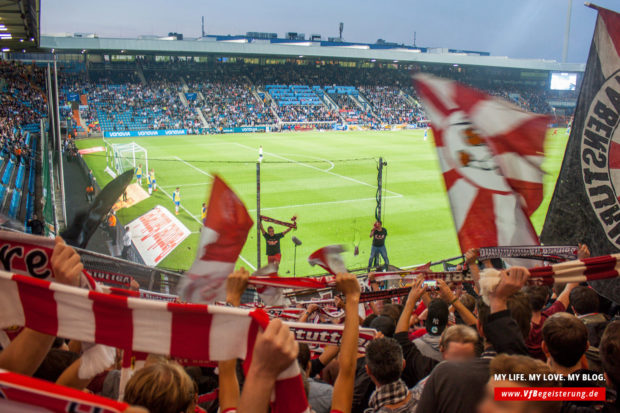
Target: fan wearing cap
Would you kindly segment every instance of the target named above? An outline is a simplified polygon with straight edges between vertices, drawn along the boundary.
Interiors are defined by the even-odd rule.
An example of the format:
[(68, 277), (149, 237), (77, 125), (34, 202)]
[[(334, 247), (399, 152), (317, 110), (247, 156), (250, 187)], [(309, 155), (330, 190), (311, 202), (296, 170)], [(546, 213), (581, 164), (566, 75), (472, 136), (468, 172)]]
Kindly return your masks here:
[(423, 356), (439, 361), (443, 360), (439, 347), (441, 335), (446, 327), (448, 322), (449, 314), (449, 307), (442, 299), (433, 299), (428, 306), (428, 313), (425, 325), (427, 333), (415, 340), (413, 342)]

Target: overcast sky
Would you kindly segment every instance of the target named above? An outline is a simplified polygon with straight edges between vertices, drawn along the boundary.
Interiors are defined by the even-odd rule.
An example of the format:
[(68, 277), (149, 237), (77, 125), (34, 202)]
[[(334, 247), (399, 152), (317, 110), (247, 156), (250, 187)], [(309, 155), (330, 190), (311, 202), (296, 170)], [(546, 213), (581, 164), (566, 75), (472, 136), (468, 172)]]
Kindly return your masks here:
[[(280, 38), (288, 31), (310, 34), (320, 34), (325, 38), (338, 36), (338, 22), (344, 22), (343, 38), (347, 41), (373, 43), (380, 38), (393, 42), (413, 44), (414, 30), (417, 34), (417, 45), (422, 46), (485, 51), (495, 55), (519, 58), (539, 58), (561, 60), (568, 0), (360, 0), (316, 0), (312, 1), (286, 0), (80, 0), (41, 0), (41, 34), (85, 32), (97, 34), (102, 37), (134, 37), (147, 34), (164, 35), (170, 32), (183, 33), (185, 37), (199, 37), (201, 32), (201, 16), (205, 15), (205, 30), (207, 34), (244, 34), (250, 31), (277, 33)], [(573, 1), (568, 62), (586, 62), (595, 23), (596, 12), (584, 6), (582, 0)], [(616, 0), (597, 0), (595, 4), (620, 11), (620, 2)]]

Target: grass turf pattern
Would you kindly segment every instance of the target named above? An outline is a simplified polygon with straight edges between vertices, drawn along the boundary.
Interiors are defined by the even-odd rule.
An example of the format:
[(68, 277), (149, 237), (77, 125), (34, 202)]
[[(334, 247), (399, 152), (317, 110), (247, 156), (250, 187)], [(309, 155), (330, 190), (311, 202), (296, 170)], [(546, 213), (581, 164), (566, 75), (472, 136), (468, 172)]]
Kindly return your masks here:
[[(148, 199), (130, 208), (120, 210), (117, 215), (121, 223), (127, 223), (159, 204), (174, 212), (171, 196), (176, 187), (180, 187), (182, 208), (178, 217), (193, 233), (159, 264), (163, 267), (178, 270), (188, 269), (196, 255), (201, 207), (208, 195), (212, 175), (217, 173), (232, 187), (244, 202), (252, 217), (256, 218), (256, 164), (259, 146), (263, 145), (264, 157), (261, 167), (261, 214), (287, 222), (294, 215), (298, 215), (298, 230), (289, 233), (281, 240), (282, 258), (279, 275), (292, 277), (294, 264), (294, 247), (290, 236), (296, 235), (303, 243), (297, 250), (296, 275), (301, 276), (320, 273), (322, 269), (309, 267), (306, 260), (309, 254), (324, 245), (343, 244), (349, 249), (345, 254), (345, 262), (350, 269), (367, 266), (371, 243), (369, 235), (374, 219), (378, 160), (381, 155), (388, 164), (384, 171), (384, 190), (383, 220), (388, 232), (386, 243), (390, 263), (404, 267), (458, 255), (460, 251), (432, 138), (423, 141), (424, 130), (400, 131), (313, 132), (129, 138), (112, 138), (113, 143), (136, 142), (148, 150), (149, 168), (154, 168), (159, 190)], [(543, 202), (532, 218), (536, 231), (541, 230), (561, 164), (568, 136), (563, 129), (550, 129), (547, 135)], [(101, 187), (112, 179), (104, 171), (106, 164), (105, 153), (83, 155)], [(256, 229), (252, 228), (237, 266), (256, 266)], [(84, 139), (77, 142), (79, 149), (103, 145), (102, 139)], [(262, 239), (262, 265), (266, 264), (265, 245)], [(359, 255), (354, 256), (354, 246), (359, 243)], [(275, 226), (276, 232), (283, 231), (284, 227)]]

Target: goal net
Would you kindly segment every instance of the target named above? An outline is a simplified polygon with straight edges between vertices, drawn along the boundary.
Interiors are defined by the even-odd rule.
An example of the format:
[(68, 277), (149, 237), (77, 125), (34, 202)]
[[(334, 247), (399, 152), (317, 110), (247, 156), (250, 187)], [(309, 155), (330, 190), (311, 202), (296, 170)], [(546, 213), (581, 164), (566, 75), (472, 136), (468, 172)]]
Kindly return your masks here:
[(148, 170), (148, 161), (147, 150), (134, 142), (123, 144), (113, 144), (106, 140), (106, 159), (108, 168), (109, 168), (117, 174), (120, 174), (128, 170), (134, 170), (138, 165), (142, 165), (143, 174), (146, 174)]

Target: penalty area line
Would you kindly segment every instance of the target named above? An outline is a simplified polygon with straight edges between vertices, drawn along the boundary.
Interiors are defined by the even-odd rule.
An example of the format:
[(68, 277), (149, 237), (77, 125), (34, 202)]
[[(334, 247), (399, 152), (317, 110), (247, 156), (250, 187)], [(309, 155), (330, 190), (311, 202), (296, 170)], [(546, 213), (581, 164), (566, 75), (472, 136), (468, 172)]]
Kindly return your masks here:
[[(325, 170), (303, 162), (298, 161), (279, 155), (275, 153), (265, 151), (264, 154), (268, 154), (281, 159), (312, 169), (328, 174), (366, 186), (373, 188), (376, 188), (376, 186), (356, 179), (354, 178), (336, 173), (330, 170)], [(255, 149), (249, 146), (235, 142), (234, 144), (244, 148), (252, 151), (256, 151)], [(403, 195), (399, 193), (389, 190), (385, 189), (386, 192), (393, 194), (397, 197), (402, 197)]]

